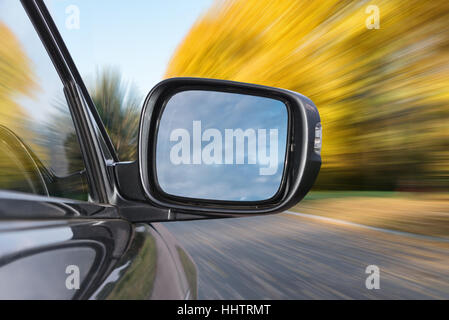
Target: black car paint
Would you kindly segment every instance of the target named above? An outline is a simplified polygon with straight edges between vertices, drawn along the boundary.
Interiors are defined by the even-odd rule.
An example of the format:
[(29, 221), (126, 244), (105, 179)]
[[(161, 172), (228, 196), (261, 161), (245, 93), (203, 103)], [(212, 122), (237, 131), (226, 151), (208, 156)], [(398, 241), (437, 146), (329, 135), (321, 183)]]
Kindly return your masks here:
[[(32, 196), (28, 198), (18, 194), (2, 192), (0, 198), (2, 217), (32, 210), (33, 214), (42, 212), (55, 218), (42, 220), (36, 218), (3, 220), (0, 225), (0, 299), (177, 299), (196, 298), (192, 294), (196, 292), (196, 281), (192, 283), (187, 280), (197, 275), (188, 273), (179, 254), (188, 255), (179, 251), (180, 247), (161, 225), (133, 224), (121, 219), (104, 219), (95, 217), (114, 207), (90, 206), (90, 210), (81, 215), (83, 204), (74, 202), (69, 203), (48, 201), (48, 198)], [(80, 271), (80, 289), (67, 289), (66, 284), (67, 275), (66, 268), (71, 265), (76, 265)], [(93, 209), (96, 209), (91, 218), (83, 217)]]
[[(120, 207), (126, 214), (126, 209), (148, 211), (144, 204), (132, 203), (121, 197), (115, 185), (114, 171), (108, 165), (99, 141), (103, 140), (115, 163), (119, 161), (85, 86), (42, 0), (23, 0), (22, 4), (48, 52), (61, 78), (74, 120), (78, 135), (83, 147), (83, 155), (86, 160), (86, 173), (91, 191), (91, 203), (16, 192), (0, 191), (0, 299), (179, 299), (196, 298), (196, 273), (192, 260), (160, 224), (131, 223), (121, 218), (117, 204), (124, 204)], [(67, 289), (66, 284), (67, 275), (66, 268), (71, 264), (80, 267), (80, 289)], [(16, 151), (26, 153), (27, 146)]]

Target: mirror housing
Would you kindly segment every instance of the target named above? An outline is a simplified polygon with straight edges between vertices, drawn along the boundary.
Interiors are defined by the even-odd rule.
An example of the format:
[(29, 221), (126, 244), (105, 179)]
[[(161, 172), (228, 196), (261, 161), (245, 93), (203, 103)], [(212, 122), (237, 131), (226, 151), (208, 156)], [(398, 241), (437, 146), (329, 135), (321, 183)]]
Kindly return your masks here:
[[(162, 81), (154, 87), (145, 99), (140, 122), (138, 149), (138, 167), (140, 183), (146, 202), (160, 208), (166, 209), (170, 212), (216, 217), (240, 216), (244, 215), (277, 213), (287, 209), (299, 202), (309, 191), (316, 179), (321, 165), (321, 130), (320, 117), (317, 109), (311, 100), (300, 94), (286, 90), (258, 85), (220, 80), (196, 78), (173, 78)], [(256, 201), (228, 201), (209, 199), (200, 199), (176, 196), (165, 193), (160, 187), (157, 176), (156, 161), (156, 150), (158, 134), (161, 118), (168, 101), (176, 94), (185, 91), (194, 91), (196, 90), (218, 92), (269, 98), (282, 101), (287, 108), (288, 120), (286, 145), (283, 174), (278, 191), (273, 198)]]

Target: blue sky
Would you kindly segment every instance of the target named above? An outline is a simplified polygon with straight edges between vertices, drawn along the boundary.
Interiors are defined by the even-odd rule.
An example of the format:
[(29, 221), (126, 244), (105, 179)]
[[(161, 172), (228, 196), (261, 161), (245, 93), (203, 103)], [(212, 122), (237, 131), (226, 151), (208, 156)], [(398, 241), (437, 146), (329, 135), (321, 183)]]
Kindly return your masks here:
[[(285, 155), (288, 113), (284, 103), (274, 99), (227, 93), (200, 91), (184, 91), (173, 96), (167, 104), (160, 122), (156, 154), (156, 166), (159, 183), (165, 192), (179, 196), (208, 199), (254, 201), (270, 199), (277, 192), (282, 178)], [(225, 129), (253, 129), (257, 132), (260, 129), (278, 129), (277, 171), (271, 175), (261, 175), (259, 169), (268, 167), (268, 165), (260, 163), (258, 156), (256, 164), (248, 164), (248, 141), (245, 142), (245, 164), (223, 164), (173, 164), (170, 160), (170, 150), (178, 141), (170, 141), (170, 135), (172, 131), (179, 128), (186, 129), (190, 135), (190, 149), (193, 145), (192, 123), (201, 120), (202, 132), (210, 128), (219, 130), (224, 138)], [(266, 154), (271, 152), (271, 145), (268, 137)], [(211, 141), (202, 141), (203, 149)], [(223, 156), (226, 148), (223, 140), (222, 152)], [(233, 151), (235, 160), (236, 147), (234, 142)]]
[[(47, 5), (83, 77), (88, 81), (94, 76), (97, 69), (107, 66), (118, 67), (126, 79), (134, 82), (143, 96), (156, 84), (161, 80), (170, 59), (179, 44), (198, 18), (213, 4), (214, 0), (132, 0), (128, 1), (116, 0), (45, 0)], [(80, 12), (80, 28), (70, 30), (66, 28), (66, 20), (68, 16), (65, 9), (71, 5), (76, 5)]]

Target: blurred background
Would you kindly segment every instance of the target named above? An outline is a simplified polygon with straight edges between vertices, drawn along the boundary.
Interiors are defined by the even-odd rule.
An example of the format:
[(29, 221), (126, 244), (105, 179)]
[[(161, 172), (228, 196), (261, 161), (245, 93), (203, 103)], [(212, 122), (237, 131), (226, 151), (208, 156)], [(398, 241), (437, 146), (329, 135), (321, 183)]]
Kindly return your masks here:
[[(323, 128), (323, 166), (313, 191), (300, 206), (303, 212), (339, 217), (357, 222), (443, 236), (449, 235), (449, 24), (449, 3), (445, 1), (334, 1), (204, 0), (188, 4), (169, 0), (164, 4), (135, 1), (132, 7), (117, 1), (77, 1), (79, 26), (70, 27), (70, 1), (48, 1), (47, 4), (91, 92), (93, 98), (122, 160), (135, 160), (138, 122), (143, 96), (162, 78), (181, 76), (207, 77), (255, 83), (297, 91), (311, 98), (320, 110)], [(48, 87), (44, 80), (45, 73), (34, 67), (27, 56), (30, 44), (20, 43), (10, 14), (4, 18), (0, 26), (1, 56), (0, 122), (17, 133), (22, 122), (22, 135), (31, 137), (41, 158), (55, 163), (68, 152), (72, 167), (82, 167), (78, 149), (63, 141), (58, 151), (45, 152), (45, 144), (39, 143), (43, 127), (48, 127), (46, 136), (67, 128), (61, 120), (62, 92)], [(27, 106), (26, 99), (44, 100), (49, 116), (37, 115)], [(23, 122), (25, 111), (46, 125), (36, 127), (38, 132), (29, 132), (33, 127)], [(7, 2), (3, 1), (4, 12), (8, 12)]]
[[(449, 2), (445, 0), (426, 1), (408, 0), (345, 1), (337, 0), (302, 1), (296, 0), (204, 0), (196, 2), (136, 2), (129, 6), (117, 1), (47, 1), (47, 4), (88, 86), (102, 118), (122, 160), (133, 160), (136, 156), (135, 148), (139, 113), (143, 98), (155, 83), (164, 78), (180, 76), (206, 77), (254, 83), (288, 89), (302, 93), (315, 101), (322, 118), (323, 134), (322, 169), (313, 190), (293, 211), (329, 217), (371, 226), (449, 239)], [(32, 96), (38, 92), (39, 72), (27, 63), (26, 51), (16, 38), (11, 25), (0, 21), (0, 122), (27, 137), (44, 159), (59, 156), (39, 145), (32, 127), (21, 122), (22, 115), (31, 111), (18, 102), (18, 95)], [(67, 28), (67, 6), (73, 2), (79, 5), (81, 16), (79, 29)], [(55, 133), (59, 115), (45, 120)], [(65, 154), (73, 151), (68, 141), (58, 152)], [(56, 95), (49, 100), (49, 106), (56, 106)]]
[(323, 166), (313, 190), (299, 208), (303, 212), (330, 216), (360, 223), (432, 235), (449, 236), (449, 24), (449, 3), (445, 1), (337, 1), (203, 0), (193, 3), (170, 1), (162, 3), (135, 1), (132, 6), (125, 6), (119, 1), (79, 1), (80, 29), (67, 28), (69, 1), (46, 1), (84, 77), (122, 160), (134, 160), (138, 117), (144, 96), (160, 79), (179, 76), (207, 77), (255, 83), (297, 91), (311, 98), (320, 110), (323, 128)]
[[(439, 230), (431, 231), (441, 235), (449, 235), (449, 37), (449, 3), (445, 1), (296, 1), (245, 0), (241, 1), (218, 1), (196, 22), (177, 49), (167, 68), (166, 77), (181, 76), (195, 76), (234, 80), (284, 88), (299, 92), (311, 98), (320, 110), (323, 128), (323, 165), (313, 193), (308, 196), (310, 202), (299, 204), (302, 211), (339, 217), (365, 223), (419, 231), (414, 221), (421, 220), (423, 225), (430, 224)], [(368, 29), (367, 25), (374, 22), (372, 12), (365, 10), (371, 5), (376, 5), (379, 15), (379, 29)]]

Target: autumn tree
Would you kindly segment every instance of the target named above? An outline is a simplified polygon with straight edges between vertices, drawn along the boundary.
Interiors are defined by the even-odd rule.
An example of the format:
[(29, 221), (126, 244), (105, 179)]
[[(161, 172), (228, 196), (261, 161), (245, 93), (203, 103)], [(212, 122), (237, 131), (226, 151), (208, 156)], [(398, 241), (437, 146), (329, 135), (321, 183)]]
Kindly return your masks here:
[(31, 137), (32, 133), (29, 129), (26, 122), (26, 111), (14, 100), (19, 96), (31, 96), (33, 91), (36, 87), (30, 67), (30, 63), (20, 44), (15, 36), (9, 28), (4, 24), (0, 22), (0, 189), (7, 189), (18, 190), (27, 183), (23, 183), (27, 178), (25, 173), (32, 169), (27, 167), (27, 163), (23, 158), (23, 153), (17, 150), (17, 143), (20, 143), (17, 137), (24, 139)]
[[(430, 1), (415, 1), (384, 0), (370, 1), (313, 0), (230, 0), (216, 2), (193, 26), (175, 52), (166, 71), (166, 77), (181, 76), (206, 77), (250, 82), (293, 90), (309, 96), (317, 105), (322, 117), (323, 129), (323, 166), (317, 186), (326, 188), (349, 188), (394, 189), (409, 185), (449, 187), (449, 23), (449, 2), (444, 0)], [(369, 16), (365, 9), (370, 5), (376, 5), (380, 13), (380, 29), (367, 29), (366, 22)]]

